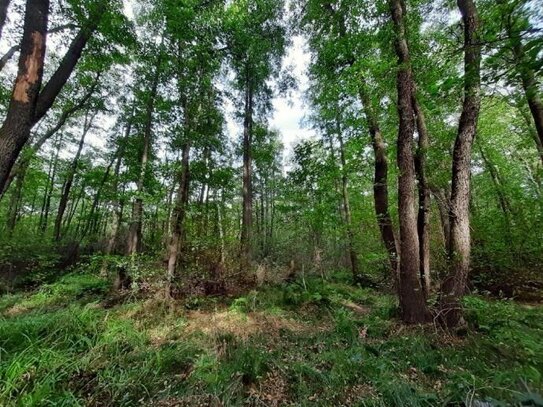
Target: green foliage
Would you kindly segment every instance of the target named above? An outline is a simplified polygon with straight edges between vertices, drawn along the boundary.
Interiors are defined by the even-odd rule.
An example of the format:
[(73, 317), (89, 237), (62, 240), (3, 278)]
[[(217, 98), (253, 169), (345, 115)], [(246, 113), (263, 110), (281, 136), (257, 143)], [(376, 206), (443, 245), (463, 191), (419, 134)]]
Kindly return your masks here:
[[(376, 406), (395, 405), (424, 406), (460, 403), (470, 400), (486, 400), (494, 405), (515, 405), (530, 400), (537, 405), (543, 386), (543, 351), (540, 335), (543, 318), (541, 307), (518, 305), (508, 301), (491, 301), (475, 296), (466, 298), (465, 303), (470, 330), (466, 338), (454, 338), (436, 328), (406, 328), (390, 317), (393, 298), (367, 289), (355, 288), (334, 277), (332, 282), (313, 277), (290, 284), (264, 288), (233, 299), (228, 308), (216, 302), (211, 308), (205, 301), (192, 305), (187, 312), (153, 300), (139, 300), (103, 307), (109, 288), (107, 281), (87, 273), (69, 275), (35, 292), (4, 296), (0, 301), (0, 378), (1, 384), (0, 403), (7, 406), (56, 404), (77, 405), (104, 403), (113, 406), (156, 403), (160, 400), (219, 400), (226, 405), (240, 405), (255, 397), (275, 397), (283, 402), (298, 405), (335, 405), (339, 404)], [(351, 303), (361, 308), (353, 310)]]

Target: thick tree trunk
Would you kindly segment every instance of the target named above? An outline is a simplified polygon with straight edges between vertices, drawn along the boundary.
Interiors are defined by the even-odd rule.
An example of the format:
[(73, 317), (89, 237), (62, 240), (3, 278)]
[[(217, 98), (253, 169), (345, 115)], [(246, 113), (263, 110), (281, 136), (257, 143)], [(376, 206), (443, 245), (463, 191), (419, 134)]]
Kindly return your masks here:
[(240, 266), (243, 271), (248, 272), (251, 265), (252, 244), (251, 246), (252, 232), (252, 142), (253, 112), (253, 93), (251, 81), (247, 67), (246, 79), (243, 140), (243, 199), (241, 237), (241, 262)]
[(426, 156), (429, 143), (429, 138), (424, 115), (414, 92), (413, 97), (413, 106), (416, 119), (416, 123), (418, 135), (418, 144), (415, 159), (415, 166), (418, 184), (418, 194), (419, 200), (417, 222), (417, 226), (419, 242), (420, 272), (421, 283), (426, 297), (428, 296), (431, 287), (430, 268), (430, 253), (429, 230), (430, 204), (430, 192), (426, 175)]
[(481, 54), (481, 47), (478, 34), (479, 24), (477, 11), (473, 0), (457, 0), (464, 25), (464, 46), (465, 50), (464, 61), (465, 74), (464, 81), (464, 99), (453, 156), (450, 222), (451, 233), (450, 242), (450, 271), (443, 283), (440, 301), (440, 315), (445, 324), (452, 327), (463, 322), (460, 300), (465, 293), (470, 263), (471, 242), (469, 213), (470, 193), (470, 170), (472, 145), (475, 137), (480, 106), (480, 94), (481, 80), (480, 76)]
[(21, 49), (18, 66), (18, 72), (5, 120), (0, 130), (0, 191), (3, 189), (12, 167), (16, 160), (22, 148), (30, 136), (30, 130), (33, 124), (39, 92), (41, 86), (46, 45), (46, 37), (49, 8), (49, 0), (27, 0)]
[(127, 251), (129, 255), (133, 255), (141, 251), (142, 239), (143, 215), (143, 200), (142, 196), (145, 186), (145, 182), (151, 146), (153, 115), (155, 108), (155, 104), (161, 69), (161, 63), (162, 57), (159, 55), (155, 69), (154, 76), (152, 80), (151, 87), (147, 102), (144, 128), (142, 152), (140, 160), (141, 165), (139, 178), (137, 182), (137, 196), (133, 203), (132, 218), (129, 230), (128, 238)]
[(388, 162), (385, 143), (380, 128), (372, 103), (364, 83), (359, 86), (359, 91), (371, 138), (372, 145), (374, 153), (374, 182), (373, 186), (374, 196), (374, 204), (376, 216), (382, 239), (388, 253), (391, 269), (391, 275), (394, 286), (398, 288), (398, 262), (399, 250), (395, 235), (392, 221), (389, 210), (388, 193)]
[(167, 278), (166, 297), (171, 299), (172, 293), (172, 285), (174, 281), (176, 268), (181, 249), (184, 230), (184, 223), (186, 211), (186, 207), (189, 197), (189, 175), (190, 145), (188, 141), (183, 145), (182, 152), (181, 169), (178, 178), (178, 187), (175, 200), (175, 205), (173, 210), (172, 223), (171, 227), (172, 231), (171, 237), (168, 249), (169, 254), (168, 257)]
[(403, 6), (401, 0), (391, 0), (390, 7), (395, 30), (395, 48), (398, 59), (398, 68), (397, 79), (399, 126), (397, 149), (397, 158), (399, 170), (399, 206), (400, 228), (400, 277), (399, 296), (402, 321), (409, 323), (421, 323), (429, 321), (431, 316), (427, 307), (424, 294), (419, 277), (420, 265), (415, 193), (415, 168), (412, 147), (415, 125), (412, 97), (414, 89), (414, 82), (410, 66), (409, 52), (406, 38)]
[(79, 162), (79, 160), (84, 144), (86, 136), (92, 125), (92, 117), (89, 118), (87, 113), (83, 129), (82, 135), (79, 141), (77, 152), (73, 159), (65, 181), (63, 186), (58, 209), (55, 221), (54, 232), (53, 236), (55, 241), (59, 241), (61, 237), (61, 230), (62, 222), (67, 205), (72, 186)]

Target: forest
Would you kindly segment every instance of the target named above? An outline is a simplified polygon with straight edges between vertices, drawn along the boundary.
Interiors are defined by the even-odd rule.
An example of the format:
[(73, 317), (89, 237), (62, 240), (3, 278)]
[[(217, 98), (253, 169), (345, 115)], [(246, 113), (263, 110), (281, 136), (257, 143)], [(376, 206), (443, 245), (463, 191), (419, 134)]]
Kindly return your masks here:
[(468, 407), (543, 406), (543, 1), (533, 0), (0, 0), (0, 406), (464, 406)]

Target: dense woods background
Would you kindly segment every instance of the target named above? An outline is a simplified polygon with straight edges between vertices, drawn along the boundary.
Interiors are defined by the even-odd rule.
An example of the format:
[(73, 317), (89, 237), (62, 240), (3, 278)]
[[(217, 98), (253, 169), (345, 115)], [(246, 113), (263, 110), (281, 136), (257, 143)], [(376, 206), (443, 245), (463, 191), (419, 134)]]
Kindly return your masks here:
[[(2, 291), (10, 307), (20, 302), (17, 292), (47, 287), (67, 273), (85, 273), (107, 282), (107, 299), (160, 298), (172, 309), (205, 297), (243, 295), (256, 287), (278, 287), (283, 296), (294, 282), (322, 299), (339, 273), (343, 285), (360, 293), (347, 298), (351, 312), (361, 298), (387, 298), (391, 317), (406, 324), (428, 324), (449, 335), (466, 334), (472, 307), (487, 312), (469, 293), (536, 304), (543, 296), (543, 4), (538, 0), (384, 0), (374, 1), (194, 0), (116, 1), (86, 0), (1, 0), (0, 5), (0, 267)], [(309, 114), (300, 119), (315, 134), (285, 146), (281, 132), (270, 124), (274, 98), (302, 92)], [(311, 57), (302, 83), (285, 58), (292, 51)], [(15, 386), (0, 395), (8, 398), (18, 395)], [(542, 385), (540, 371), (530, 383)]]

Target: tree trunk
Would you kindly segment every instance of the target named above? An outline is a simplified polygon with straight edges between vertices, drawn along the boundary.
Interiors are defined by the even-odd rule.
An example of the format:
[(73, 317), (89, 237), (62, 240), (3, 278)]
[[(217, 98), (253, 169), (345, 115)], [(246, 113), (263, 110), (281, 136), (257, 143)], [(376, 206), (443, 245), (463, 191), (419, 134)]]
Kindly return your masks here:
[(159, 54), (157, 64), (152, 82), (149, 96), (147, 101), (142, 151), (140, 160), (141, 166), (139, 178), (137, 184), (137, 196), (133, 204), (132, 218), (129, 230), (127, 250), (129, 255), (133, 255), (141, 251), (142, 239), (143, 209), (143, 200), (142, 196), (145, 186), (145, 181), (151, 145), (153, 117), (161, 69), (161, 55)]
[(18, 45), (13, 45), (0, 59), (0, 72), (1, 72), (9, 61), (19, 49), (21, 47)]
[(507, 198), (504, 192), (503, 185), (503, 180), (494, 164), (489, 160), (482, 146), (478, 143), (478, 147), (485, 169), (489, 172), (492, 183), (498, 199), (498, 203), (503, 215), (504, 219), (506, 236), (506, 240), (512, 244), (511, 229), (511, 221), (510, 217), (511, 211), (509, 203)]
[(182, 244), (182, 240), (184, 231), (184, 222), (186, 211), (186, 207), (189, 197), (189, 176), (190, 144), (188, 141), (183, 145), (182, 152), (181, 169), (178, 178), (178, 185), (172, 219), (172, 232), (168, 250), (169, 251), (167, 273), (167, 277), (166, 298), (172, 298), (172, 285), (175, 278), (175, 272)]
[(21, 169), (23, 169), (29, 165), (30, 161), (46, 142), (58, 132), (62, 128), (69, 118), (73, 116), (77, 112), (85, 107), (88, 101), (95, 91), (99, 81), (100, 75), (98, 75), (87, 93), (74, 105), (65, 109), (54, 126), (46, 131), (43, 135), (33, 142), (32, 146), (28, 148), (28, 154), (22, 154), (12, 168), (0, 196), (0, 200), (2, 199), (3, 195), (7, 190), (12, 181)]
[(39, 92), (41, 86), (46, 45), (46, 37), (49, 8), (49, 0), (27, 0), (26, 6), (23, 35), (21, 43), (21, 50), (19, 59), (17, 76), (5, 120), (0, 130), (0, 191), (3, 189), (12, 167), (16, 160), (22, 148), (30, 136), (30, 130), (33, 124)]
[(392, 280), (395, 287), (398, 288), (398, 258), (399, 252), (392, 221), (389, 210), (388, 193), (388, 162), (385, 144), (373, 106), (366, 88), (365, 84), (361, 83), (359, 87), (359, 91), (371, 138), (375, 161), (374, 166), (374, 182), (373, 186), (374, 196), (374, 204), (377, 221), (383, 242), (387, 250), (390, 263)]
[(343, 139), (339, 126), (339, 122), (337, 122), (339, 147), (341, 167), (341, 176), (343, 205), (345, 217), (345, 222), (347, 230), (348, 244), (348, 251), (353, 279), (354, 282), (362, 283), (365, 279), (361, 279), (361, 274), (359, 268), (358, 259), (355, 248), (354, 235), (352, 225), (352, 216), (349, 199), (348, 188), (348, 181), (346, 163), (345, 151)]
[(251, 264), (251, 260), (252, 218), (252, 147), (253, 107), (253, 94), (251, 80), (247, 67), (246, 77), (245, 100), (243, 143), (243, 199), (241, 241), (241, 262), (240, 266), (243, 271), (248, 272)]
[(88, 116), (89, 113), (86, 114), (82, 135), (79, 142), (77, 151), (72, 162), (63, 186), (54, 228), (54, 240), (58, 242), (61, 237), (61, 230), (62, 222), (68, 201), (69, 197), (75, 174), (76, 174), (80, 156), (84, 145), (85, 138), (92, 125), (93, 118)]
[(92, 234), (92, 232), (96, 230), (96, 226), (98, 222), (97, 215), (97, 209), (100, 202), (101, 195), (104, 187), (110, 174), (111, 168), (115, 162), (116, 156), (119, 154), (115, 154), (112, 159), (109, 163), (99, 185), (96, 193), (93, 199), (87, 223), (84, 229), (81, 238), (85, 237), (90, 230)]
[(50, 182), (46, 191), (44, 195), (44, 200), (41, 213), (40, 220), (40, 230), (42, 234), (46, 232), (48, 222), (48, 218), (52, 193), (53, 193), (58, 163), (59, 156), (61, 145), (60, 141), (57, 141), (56, 151), (54, 159), (51, 167), (50, 168)]
[[(513, 33), (510, 24), (506, 24), (506, 27), (508, 35), (511, 39), (513, 56), (515, 61), (515, 67), (519, 73), (523, 90), (536, 128), (539, 143), (535, 142), (540, 152), (540, 146), (543, 146), (543, 103), (539, 95), (539, 87), (533, 70), (530, 64), (526, 59), (525, 50), (518, 33)], [(543, 155), (541, 155), (542, 163), (543, 161)]]
[(417, 228), (419, 241), (420, 275), (421, 284), (426, 297), (428, 296), (431, 287), (430, 268), (430, 253), (429, 230), (430, 204), (430, 192), (426, 175), (426, 156), (429, 144), (429, 138), (424, 115), (414, 92), (413, 97), (413, 106), (416, 119), (416, 123), (418, 135), (418, 144), (415, 157), (415, 166), (418, 184), (418, 193), (419, 201), (417, 221)]
[(448, 193), (442, 189), (435, 187), (431, 187), (431, 192), (434, 197), (434, 201), (437, 204), (440, 217), (444, 250), (447, 256), (450, 251), (450, 221), (449, 217), (450, 209), (450, 199)]
[(91, 38), (101, 20), (103, 14), (105, 10), (105, 1), (100, 1), (88, 17), (86, 22), (72, 41), (57, 69), (43, 88), (40, 93), (37, 101), (33, 124), (37, 123), (46, 114), (69, 79), (79, 60), (86, 45)]
[(8, 8), (11, 0), (0, 0), (0, 39), (1, 39), (3, 28), (5, 24), (6, 21)]
[(15, 228), (17, 221), (19, 213), (20, 205), (22, 198), (22, 193), (24, 182), (24, 180), (28, 166), (26, 166), (19, 174), (16, 179), (15, 188), (12, 193), (10, 201), (8, 220), (7, 226), (9, 235), (11, 236)]
[(415, 125), (412, 97), (414, 89), (414, 82), (410, 66), (409, 52), (406, 38), (403, 6), (401, 0), (391, 0), (390, 8), (395, 31), (395, 48), (398, 59), (398, 68), (397, 79), (399, 126), (397, 146), (397, 159), (399, 170), (399, 206), (400, 228), (400, 273), (399, 297), (402, 320), (407, 323), (421, 323), (429, 321), (431, 316), (427, 307), (419, 276), (420, 264), (415, 195), (415, 168), (412, 147)]
[(450, 242), (450, 268), (449, 273), (443, 283), (440, 301), (440, 315), (444, 323), (448, 326), (455, 326), (463, 322), (460, 300), (465, 293), (470, 263), (471, 242), (469, 213), (470, 191), (470, 170), (472, 146), (476, 132), (477, 123), (480, 107), (480, 92), (481, 80), (480, 76), (481, 54), (481, 47), (478, 34), (479, 24), (477, 11), (473, 0), (457, 0), (464, 25), (464, 46), (465, 50), (464, 61), (465, 74), (464, 79), (464, 99), (453, 156), (450, 222), (451, 233)]

